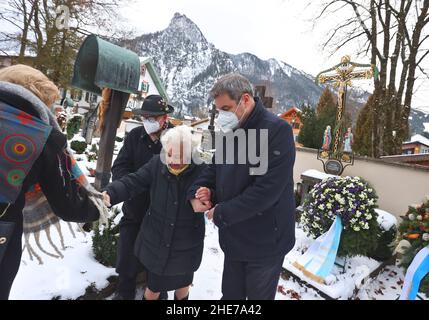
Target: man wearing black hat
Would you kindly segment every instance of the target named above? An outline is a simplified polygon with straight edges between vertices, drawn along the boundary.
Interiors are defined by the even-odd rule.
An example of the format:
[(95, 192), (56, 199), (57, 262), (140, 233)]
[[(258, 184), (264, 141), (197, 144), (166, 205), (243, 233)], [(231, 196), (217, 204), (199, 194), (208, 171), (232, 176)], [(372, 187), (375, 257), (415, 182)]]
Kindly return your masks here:
[[(143, 122), (143, 126), (140, 126), (130, 131), (125, 140), (122, 148), (112, 167), (112, 180), (115, 181), (128, 174), (136, 171), (150, 160), (153, 155), (160, 153), (162, 147), (159, 139), (163, 130), (173, 127), (168, 121), (168, 115), (174, 111), (173, 107), (167, 104), (165, 100), (159, 95), (151, 95), (146, 97), (140, 109), (132, 111), (135, 115), (140, 116)], [(117, 252), (117, 261), (116, 270), (119, 275), (119, 283), (114, 298), (116, 300), (135, 300), (136, 280), (138, 273), (142, 270), (142, 266), (134, 255), (134, 244), (143, 218), (150, 204), (150, 198), (149, 193), (143, 193), (136, 197), (124, 202), (122, 209), (123, 213), (123, 217), (120, 222), (120, 234)], [(166, 298), (166, 292), (161, 299)]]

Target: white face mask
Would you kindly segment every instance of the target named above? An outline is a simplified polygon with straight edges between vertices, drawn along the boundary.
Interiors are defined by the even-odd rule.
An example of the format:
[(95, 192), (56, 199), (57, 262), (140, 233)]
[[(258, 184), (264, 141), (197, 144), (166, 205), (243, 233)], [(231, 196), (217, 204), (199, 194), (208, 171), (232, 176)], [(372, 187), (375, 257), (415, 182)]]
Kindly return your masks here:
[(144, 119), (143, 122), (144, 127), (147, 133), (147, 134), (151, 134), (157, 132), (161, 129), (161, 127), (159, 123), (156, 119), (152, 118), (148, 118), (150, 119)]
[(239, 126), (240, 120), (235, 113), (237, 110), (242, 101), (242, 99), (241, 98), (234, 112), (230, 111), (219, 110), (219, 114), (216, 120), (217, 125), (219, 126), (222, 131), (226, 133), (235, 129)]

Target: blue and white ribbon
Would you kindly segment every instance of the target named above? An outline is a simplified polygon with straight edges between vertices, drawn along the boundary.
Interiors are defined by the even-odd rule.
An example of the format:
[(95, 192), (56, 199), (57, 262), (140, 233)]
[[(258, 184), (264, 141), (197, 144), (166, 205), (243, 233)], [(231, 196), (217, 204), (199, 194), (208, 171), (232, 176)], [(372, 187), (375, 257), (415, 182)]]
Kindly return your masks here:
[(404, 283), (400, 297), (400, 300), (415, 300), (419, 289), (421, 280), (429, 273), (429, 246), (424, 248), (416, 255), (411, 264), (408, 268), (405, 276)]
[(324, 279), (329, 275), (334, 265), (336, 259), (342, 231), (343, 228), (341, 219), (338, 215), (328, 231), (315, 240), (313, 244), (309, 248), (293, 265), (302, 271), (307, 276), (320, 283), (324, 283)]

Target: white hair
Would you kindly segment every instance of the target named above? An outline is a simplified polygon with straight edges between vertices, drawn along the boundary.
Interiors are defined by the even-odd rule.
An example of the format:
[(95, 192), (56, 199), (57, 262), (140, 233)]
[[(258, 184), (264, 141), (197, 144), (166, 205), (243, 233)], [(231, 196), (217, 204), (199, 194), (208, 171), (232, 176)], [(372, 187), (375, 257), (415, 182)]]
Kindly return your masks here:
[(161, 137), (161, 141), (164, 151), (168, 145), (172, 145), (172, 147), (180, 147), (180, 144), (183, 143), (184, 149), (184, 154), (192, 155), (196, 150), (200, 144), (200, 140), (197, 135), (194, 135), (191, 128), (185, 125), (181, 125), (164, 131)]

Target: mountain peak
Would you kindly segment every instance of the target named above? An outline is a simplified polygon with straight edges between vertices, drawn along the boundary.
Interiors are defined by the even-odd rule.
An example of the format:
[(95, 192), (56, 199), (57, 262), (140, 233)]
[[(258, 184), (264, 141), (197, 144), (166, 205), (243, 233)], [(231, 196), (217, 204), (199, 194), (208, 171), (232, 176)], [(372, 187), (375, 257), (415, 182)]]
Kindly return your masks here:
[(183, 37), (195, 43), (200, 42), (206, 43), (206, 40), (204, 36), (197, 25), (190, 19), (186, 15), (176, 12), (173, 17), (167, 29), (167, 33), (174, 34), (176, 38), (178, 36)]
[(199, 30), (198, 26), (190, 19), (185, 15), (180, 13), (176, 12), (170, 22), (169, 27), (169, 28), (173, 28), (188, 29), (188, 28), (195, 29)]

